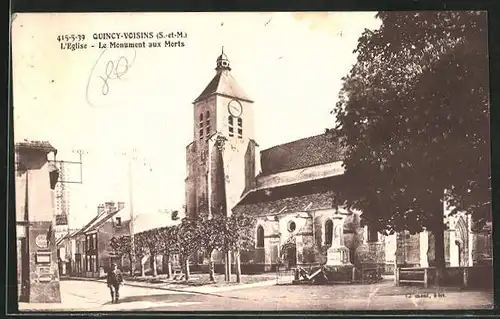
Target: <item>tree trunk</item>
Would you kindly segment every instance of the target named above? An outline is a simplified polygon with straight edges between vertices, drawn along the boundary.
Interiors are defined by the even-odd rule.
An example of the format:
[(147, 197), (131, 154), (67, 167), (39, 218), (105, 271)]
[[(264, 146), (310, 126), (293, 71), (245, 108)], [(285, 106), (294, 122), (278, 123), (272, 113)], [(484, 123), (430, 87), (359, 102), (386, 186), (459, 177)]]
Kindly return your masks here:
[(224, 252), (224, 270), (225, 270), (224, 275), (224, 279), (227, 283), (228, 279), (228, 265), (227, 252)]
[(231, 251), (229, 251), (226, 253), (227, 263), (227, 281), (229, 282), (231, 281), (232, 269), (232, 264)]
[(434, 233), (435, 243), (434, 247), (435, 251), (435, 265), (436, 269), (435, 284), (437, 286), (442, 285), (443, 283), (444, 276), (446, 264), (445, 265), (444, 230), (444, 225), (443, 216), (438, 215), (434, 220), (432, 232)]
[(188, 280), (189, 280), (190, 275), (189, 264), (189, 257), (186, 257), (185, 260), (185, 279)]
[(212, 255), (213, 251), (212, 249), (208, 254), (208, 258), (209, 274), (210, 281), (215, 282), (215, 272), (213, 259)]
[(235, 257), (236, 267), (236, 281), (237, 283), (241, 283), (241, 270), (240, 255), (240, 251), (238, 250), (237, 249)]
[(133, 255), (129, 254), (130, 270), (129, 269), (130, 273), (130, 276), (133, 277), (134, 273), (134, 268), (133, 263), (132, 256)]
[(140, 269), (141, 277), (144, 277), (145, 275), (145, 269), (144, 264), (142, 258), (139, 258), (140, 264)]
[(166, 263), (167, 267), (167, 274), (168, 278), (172, 278), (172, 264), (170, 259), (170, 255), (166, 255), (163, 257), (167, 259)]
[(155, 255), (151, 255), (152, 261), (152, 273), (153, 277), (156, 277), (158, 275), (157, 268), (157, 262), (156, 257)]

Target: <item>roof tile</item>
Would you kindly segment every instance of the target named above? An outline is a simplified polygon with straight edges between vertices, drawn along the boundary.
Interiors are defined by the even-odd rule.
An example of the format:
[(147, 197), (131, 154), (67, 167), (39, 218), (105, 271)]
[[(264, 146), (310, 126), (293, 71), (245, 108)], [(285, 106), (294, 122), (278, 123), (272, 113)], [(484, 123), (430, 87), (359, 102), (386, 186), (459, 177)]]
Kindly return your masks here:
[(277, 214), (298, 212), (306, 210), (315, 210), (328, 209), (332, 208), (332, 204), (333, 192), (324, 192), (320, 193), (307, 194), (299, 196), (293, 196), (277, 199), (267, 201), (257, 202), (250, 204), (242, 204), (238, 205), (234, 208), (234, 212), (238, 213), (242, 213), (250, 215), (273, 215)]
[(317, 135), (283, 144), (261, 151), (261, 166), (263, 175), (271, 174), (324, 164), (343, 160), (344, 153), (339, 141), (330, 135), (326, 134)]
[(194, 102), (197, 102), (211, 95), (215, 94), (219, 94), (232, 97), (235, 97), (246, 101), (253, 102), (238, 84), (234, 78), (229, 71), (223, 71), (217, 73), (207, 86)]

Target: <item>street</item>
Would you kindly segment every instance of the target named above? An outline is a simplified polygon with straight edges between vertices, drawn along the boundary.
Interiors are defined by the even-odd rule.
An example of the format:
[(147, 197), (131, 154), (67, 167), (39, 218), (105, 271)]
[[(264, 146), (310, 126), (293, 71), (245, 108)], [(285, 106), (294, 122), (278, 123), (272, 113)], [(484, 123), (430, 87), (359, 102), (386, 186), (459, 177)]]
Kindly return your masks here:
[(278, 286), (258, 287), (211, 293), (201, 293), (183, 292), (142, 287), (124, 286), (121, 290), (121, 303), (111, 305), (109, 292), (106, 284), (94, 281), (68, 281), (61, 281), (62, 304), (20, 304), (20, 311), (97, 311), (101, 312), (116, 311), (211, 311), (223, 310), (232, 311), (244, 310), (249, 311), (253, 310), (264, 311), (289, 310), (303, 311), (308, 310), (385, 310), (476, 309), (488, 309), (492, 307), (493, 292), (477, 291), (444, 291), (436, 296), (432, 293), (427, 295), (420, 293), (407, 293), (412, 289), (395, 287), (393, 281), (387, 280), (377, 284), (367, 285), (303, 286)]

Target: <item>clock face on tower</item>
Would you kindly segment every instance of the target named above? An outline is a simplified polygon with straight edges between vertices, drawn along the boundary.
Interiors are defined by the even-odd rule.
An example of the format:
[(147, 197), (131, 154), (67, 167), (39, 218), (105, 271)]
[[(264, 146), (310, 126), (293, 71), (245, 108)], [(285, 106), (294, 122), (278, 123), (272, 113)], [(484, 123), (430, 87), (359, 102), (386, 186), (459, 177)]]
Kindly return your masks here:
[(240, 102), (236, 100), (231, 100), (228, 104), (228, 109), (230, 114), (235, 117), (240, 117), (242, 113), (242, 106)]

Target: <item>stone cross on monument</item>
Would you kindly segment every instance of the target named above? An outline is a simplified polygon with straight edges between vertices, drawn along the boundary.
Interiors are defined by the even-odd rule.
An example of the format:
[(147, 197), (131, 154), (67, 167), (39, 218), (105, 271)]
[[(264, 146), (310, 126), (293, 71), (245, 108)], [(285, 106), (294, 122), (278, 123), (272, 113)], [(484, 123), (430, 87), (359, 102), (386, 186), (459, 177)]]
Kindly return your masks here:
[(349, 250), (344, 244), (343, 227), (345, 216), (336, 210), (332, 217), (333, 226), (332, 239), (332, 246), (328, 249), (327, 254), (327, 261), (326, 265), (331, 266), (336, 266), (351, 265), (349, 258)]

